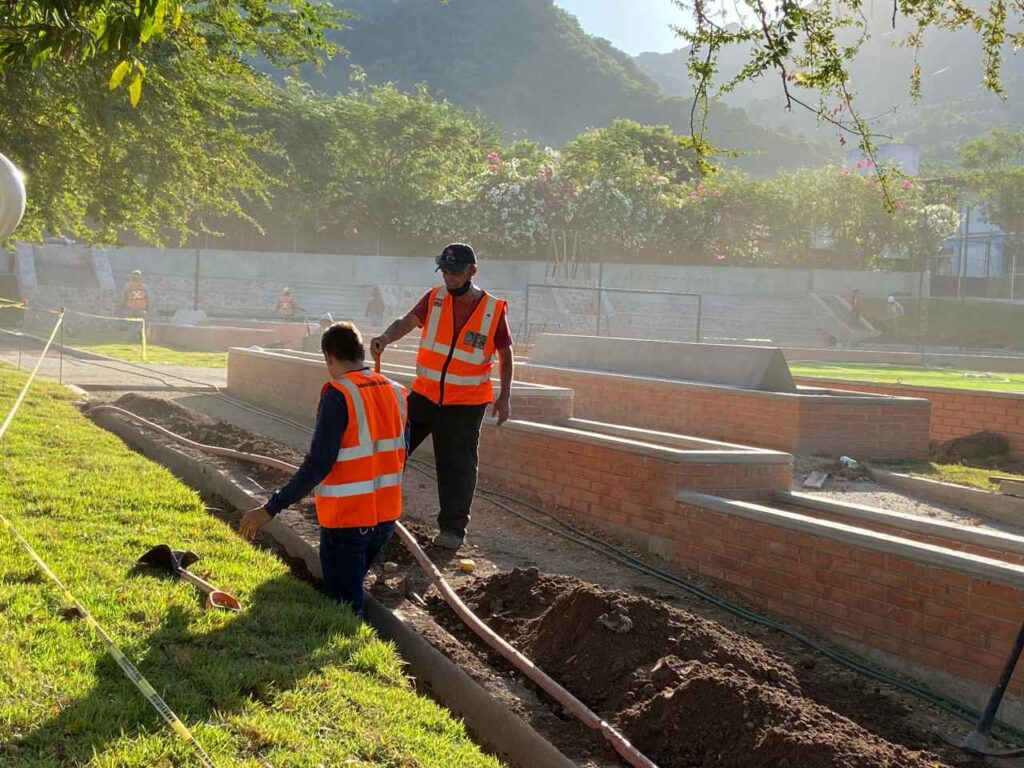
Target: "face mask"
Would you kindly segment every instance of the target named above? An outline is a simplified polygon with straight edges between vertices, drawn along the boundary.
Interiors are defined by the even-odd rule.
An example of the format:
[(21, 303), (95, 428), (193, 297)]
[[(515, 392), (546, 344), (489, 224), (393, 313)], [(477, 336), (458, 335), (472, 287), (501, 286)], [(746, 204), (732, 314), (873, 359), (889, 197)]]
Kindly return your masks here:
[(473, 286), (472, 280), (467, 280), (460, 288), (448, 290), (450, 294), (455, 297), (460, 297), (472, 290)]

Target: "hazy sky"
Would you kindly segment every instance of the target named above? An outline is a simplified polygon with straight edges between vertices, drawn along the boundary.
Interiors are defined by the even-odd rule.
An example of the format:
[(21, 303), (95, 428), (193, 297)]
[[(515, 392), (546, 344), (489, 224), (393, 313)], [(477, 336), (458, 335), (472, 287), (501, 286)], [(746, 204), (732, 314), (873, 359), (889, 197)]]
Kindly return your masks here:
[(682, 42), (669, 28), (670, 24), (682, 25), (687, 16), (670, 0), (555, 0), (555, 4), (576, 16), (586, 32), (611, 40), (615, 46), (632, 55), (646, 51), (666, 52), (682, 46)]

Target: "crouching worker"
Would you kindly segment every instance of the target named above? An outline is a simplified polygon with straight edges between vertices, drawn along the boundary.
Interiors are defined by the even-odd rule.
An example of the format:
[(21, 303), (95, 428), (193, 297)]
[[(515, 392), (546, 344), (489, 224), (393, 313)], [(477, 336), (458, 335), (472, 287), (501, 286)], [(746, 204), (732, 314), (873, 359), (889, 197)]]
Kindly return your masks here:
[(322, 389), (314, 434), (308, 454), (292, 478), (262, 506), (243, 515), (239, 532), (246, 538), (251, 538), (281, 510), (313, 492), (320, 530), (320, 556), (325, 590), (332, 599), (349, 604), (358, 615), (363, 615), (363, 580), (377, 555), (389, 541), (402, 510), (402, 477), (406, 454), (406, 397), (402, 386), (371, 370), (364, 363), (364, 348), (359, 330), (349, 322), (338, 322), (326, 329), (320, 340), (330, 380)]

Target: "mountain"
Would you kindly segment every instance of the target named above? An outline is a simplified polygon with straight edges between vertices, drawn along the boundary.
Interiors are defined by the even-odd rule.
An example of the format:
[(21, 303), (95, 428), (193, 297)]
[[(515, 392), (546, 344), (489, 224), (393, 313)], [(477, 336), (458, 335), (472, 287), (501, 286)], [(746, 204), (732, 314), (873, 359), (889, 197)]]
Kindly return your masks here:
[[(430, 0), (339, 0), (345, 8), (359, 16), (334, 38), (349, 51), (349, 58), (336, 58), (320, 73), (304, 71), (304, 78), (316, 89), (330, 94), (347, 89), (350, 65), (362, 67), (371, 83), (392, 81), (406, 91), (424, 82), (434, 94), (493, 118), (505, 131), (508, 138), (529, 138), (556, 148), (586, 129), (605, 125), (621, 116), (645, 123), (670, 125), (677, 133), (689, 133), (692, 100), (667, 97), (634, 60), (603, 39), (588, 35), (573, 16), (555, 6), (552, 0), (451, 0), (444, 4)], [(737, 163), (752, 173), (769, 173), (781, 167), (794, 167), (817, 159), (805, 142), (753, 123), (743, 111), (717, 104), (710, 119), (710, 141), (726, 149), (751, 152)]]
[[(897, 141), (917, 144), (926, 158), (943, 161), (955, 159), (955, 145), (1001, 125), (1019, 125), (1021, 121), (1024, 95), (1024, 58), (1006, 47), (1002, 77), (1009, 98), (1005, 101), (990, 93), (981, 85), (983, 73), (980, 39), (974, 31), (929, 31), (917, 60), (922, 72), (922, 98), (915, 103), (910, 97), (910, 76), (915, 63), (915, 51), (899, 44), (913, 29), (913, 25), (901, 17), (894, 30), (887, 12), (868, 17), (870, 37), (848, 69), (860, 114), (871, 119), (872, 129)], [(784, 128), (820, 141), (834, 138), (836, 129), (817, 125), (814, 116), (805, 110), (785, 111), (784, 97), (778, 76), (770, 75), (742, 84), (721, 99), (728, 105), (745, 110), (754, 121), (766, 126)], [(643, 53), (633, 60), (670, 97), (689, 98), (694, 86), (687, 70), (687, 48), (667, 53)], [(746, 61), (746, 51), (738, 46), (723, 51), (719, 63), (723, 79), (737, 73)]]

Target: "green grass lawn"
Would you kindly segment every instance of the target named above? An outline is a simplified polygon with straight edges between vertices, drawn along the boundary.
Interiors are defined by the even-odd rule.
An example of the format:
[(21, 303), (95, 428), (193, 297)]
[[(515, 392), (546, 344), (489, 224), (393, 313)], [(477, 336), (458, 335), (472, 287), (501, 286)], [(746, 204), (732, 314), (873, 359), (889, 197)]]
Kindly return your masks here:
[(913, 385), (962, 389), (1010, 392), (1024, 392), (1024, 374), (975, 372), (937, 368), (919, 367), (901, 367), (878, 364), (800, 362), (789, 365), (793, 377), (823, 378), (827, 379)]
[[(147, 363), (194, 367), (227, 367), (227, 352), (206, 352), (190, 350), (183, 350), (170, 347), (148, 344), (147, 349)], [(132, 342), (86, 339), (82, 340), (69, 339), (65, 341), (70, 345), (126, 361), (139, 363), (143, 362), (140, 342)]]
[[(497, 766), (499, 762), (482, 754), (445, 710), (413, 692), (394, 649), (306, 583), (292, 576), (278, 558), (242, 543), (235, 531), (206, 512), (198, 496), (163, 468), (138, 455), (79, 414), (61, 388), (39, 382), (0, 447), (0, 508), (105, 628), (209, 752), (217, 766), (265, 767), (378, 766)], [(9, 768), (69, 766), (160, 768), (198, 765), (189, 747), (169, 731), (79, 618), (61, 618), (61, 598), (11, 536), (0, 527), (0, 765)], [(160, 541), (196, 551), (203, 559), (193, 569), (235, 594), (246, 608), (240, 615), (204, 610), (191, 586), (134, 569), (139, 554)], [(4, 368), (0, 372), (0, 418), (7, 413), (23, 377)]]
[(966, 486), (988, 491), (998, 491), (999, 484), (990, 481), (989, 477), (1004, 477), (1024, 481), (1024, 475), (1009, 472), (996, 468), (975, 467), (953, 464), (941, 464), (923, 461), (909, 461), (907, 462), (890, 462), (879, 466), (890, 471), (913, 475), (948, 483)]

